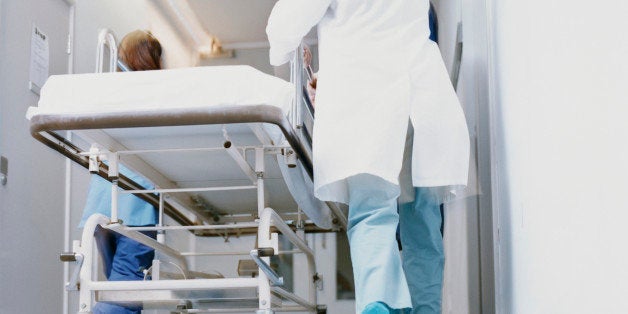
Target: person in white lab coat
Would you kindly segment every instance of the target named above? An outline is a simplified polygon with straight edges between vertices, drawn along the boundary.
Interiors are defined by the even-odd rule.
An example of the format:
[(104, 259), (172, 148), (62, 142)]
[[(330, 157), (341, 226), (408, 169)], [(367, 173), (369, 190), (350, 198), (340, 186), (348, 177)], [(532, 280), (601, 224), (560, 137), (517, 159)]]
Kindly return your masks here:
[[(465, 118), (449, 79), (437, 46), (429, 39), (428, 0), (278, 0), (268, 20), (267, 32), (270, 44), (270, 63), (280, 65), (289, 61), (303, 38), (313, 26), (318, 24), (319, 67), (316, 100), (316, 122), (314, 127), (313, 146), (315, 195), (322, 200), (349, 204), (349, 237), (356, 284), (356, 313), (378, 313), (413, 307), (394, 236), (398, 222), (397, 199), (404, 184), (409, 180), (414, 187), (440, 187), (438, 191), (450, 191), (449, 187), (467, 185), (469, 141)], [(404, 176), (401, 172), (409, 124), (409, 120), (414, 130), (411, 155), (411, 175)]]

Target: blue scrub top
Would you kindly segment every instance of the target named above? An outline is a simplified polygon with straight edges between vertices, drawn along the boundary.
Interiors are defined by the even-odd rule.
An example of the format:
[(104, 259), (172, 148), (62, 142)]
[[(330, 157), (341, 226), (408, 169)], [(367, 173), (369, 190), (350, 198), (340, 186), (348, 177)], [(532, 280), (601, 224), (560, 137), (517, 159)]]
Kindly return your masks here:
[(435, 9), (432, 3), (430, 3), (429, 16), (429, 17), (430, 39), (435, 42), (438, 43), (438, 21)]
[[(157, 211), (155, 207), (136, 196), (131, 194), (119, 194), (118, 201), (118, 218), (122, 220), (125, 225), (130, 226), (139, 226), (154, 225), (158, 222)], [(99, 213), (109, 217), (111, 216), (111, 190), (112, 184), (105, 179), (93, 173), (91, 177), (87, 200), (79, 227), (82, 228), (89, 217), (95, 213)], [(119, 165), (119, 172), (139, 184), (146, 189), (153, 189), (154, 185), (149, 181), (121, 165)]]

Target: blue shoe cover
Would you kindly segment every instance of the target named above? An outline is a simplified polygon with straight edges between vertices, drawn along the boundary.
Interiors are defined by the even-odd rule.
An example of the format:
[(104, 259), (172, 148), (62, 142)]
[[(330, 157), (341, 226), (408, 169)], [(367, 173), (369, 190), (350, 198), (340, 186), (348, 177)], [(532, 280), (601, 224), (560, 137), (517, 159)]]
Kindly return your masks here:
[(380, 302), (375, 302), (368, 304), (364, 309), (362, 313), (363, 314), (387, 314), (392, 313), (388, 307), (384, 304)]
[(368, 304), (363, 311), (362, 314), (403, 314), (408, 313), (410, 312), (405, 309), (392, 309), (385, 304), (381, 302), (375, 302)]

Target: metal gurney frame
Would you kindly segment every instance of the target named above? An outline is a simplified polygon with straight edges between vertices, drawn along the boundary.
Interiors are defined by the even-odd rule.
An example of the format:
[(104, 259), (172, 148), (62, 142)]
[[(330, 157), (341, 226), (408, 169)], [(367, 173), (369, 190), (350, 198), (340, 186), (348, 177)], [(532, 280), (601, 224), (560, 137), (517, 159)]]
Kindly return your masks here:
[[(293, 229), (297, 228), (306, 231), (299, 220), (295, 226), (290, 226), (273, 209), (264, 206), (264, 154), (268, 152), (276, 154), (278, 148), (292, 150), (311, 178), (312, 174), (312, 161), (303, 141), (306, 136), (303, 132), (303, 114), (302, 53), (296, 53), (292, 65), (292, 80), (295, 85), (295, 97), (290, 117), (286, 118), (280, 109), (269, 105), (217, 107), (198, 109), (188, 109), (175, 117), (162, 110), (154, 110), (132, 115), (123, 112), (103, 114), (96, 116), (87, 114), (35, 115), (31, 120), (31, 133), (33, 137), (69, 158), (112, 182), (112, 211), (111, 220), (103, 216), (92, 216), (84, 228), (82, 245), (75, 245), (73, 254), (64, 256), (65, 260), (76, 262), (79, 270), (68, 284), (68, 288), (76, 288), (80, 282), (80, 312), (89, 313), (94, 301), (142, 302), (151, 298), (169, 300), (188, 300), (190, 296), (177, 294), (182, 291), (209, 291), (248, 288), (257, 289), (257, 306), (234, 309), (211, 309), (202, 312), (229, 312), (256, 311), (260, 313), (272, 313), (276, 310), (323, 312), (316, 302), (316, 284), (319, 279), (314, 262), (314, 254), (305, 241)], [(103, 152), (86, 152), (57, 132), (67, 130), (82, 130), (217, 124), (231, 124), (268, 123), (277, 126), (282, 132), (289, 147), (255, 147), (255, 169), (250, 169), (241, 154), (232, 154), (233, 158), (254, 182), (253, 188), (257, 190), (257, 209), (258, 221), (247, 223), (215, 225), (204, 213), (191, 210), (196, 220), (205, 223), (199, 225), (178, 209), (186, 201), (166, 200), (164, 194), (190, 191), (168, 186), (147, 190), (118, 172), (118, 160), (121, 154), (133, 155), (135, 151), (108, 151), (109, 166), (96, 162), (97, 156)], [(118, 222), (117, 193), (128, 193), (133, 193), (158, 207), (160, 212), (160, 223), (152, 230), (166, 230), (173, 228), (191, 230), (220, 230), (225, 231), (246, 228), (250, 231), (254, 230), (258, 237), (258, 248), (250, 252), (259, 267), (259, 278), (202, 279), (107, 282), (95, 280), (91, 265), (94, 261), (93, 234), (97, 226), (119, 233), (151, 247), (180, 263), (184, 275), (189, 273), (184, 256), (179, 252), (163, 244), (164, 239), (159, 237), (155, 240), (138, 232), (138, 228), (125, 227)], [(269, 256), (279, 254), (277, 232), (282, 233), (297, 249), (293, 254), (302, 253), (307, 257), (307, 272), (308, 290), (306, 299), (280, 288), (281, 280), (269, 266)], [(335, 216), (336, 230), (346, 229), (346, 218), (340, 209), (333, 204), (328, 204)], [(163, 214), (168, 214), (183, 226), (163, 226), (162, 219)], [(293, 302), (285, 307), (274, 295)], [(311, 224), (309, 231), (322, 231)], [(117, 186), (127, 191), (119, 192)], [(129, 291), (138, 292), (132, 295)]]

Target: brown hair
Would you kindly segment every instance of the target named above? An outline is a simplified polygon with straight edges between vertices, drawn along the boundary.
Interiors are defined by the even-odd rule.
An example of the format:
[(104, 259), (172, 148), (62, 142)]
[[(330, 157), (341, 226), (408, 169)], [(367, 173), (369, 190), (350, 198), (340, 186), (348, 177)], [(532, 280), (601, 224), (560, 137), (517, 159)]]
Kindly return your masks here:
[(156, 70), (161, 69), (161, 62), (162, 48), (159, 42), (149, 31), (137, 30), (126, 35), (121, 42), (118, 49), (118, 58), (133, 71)]

